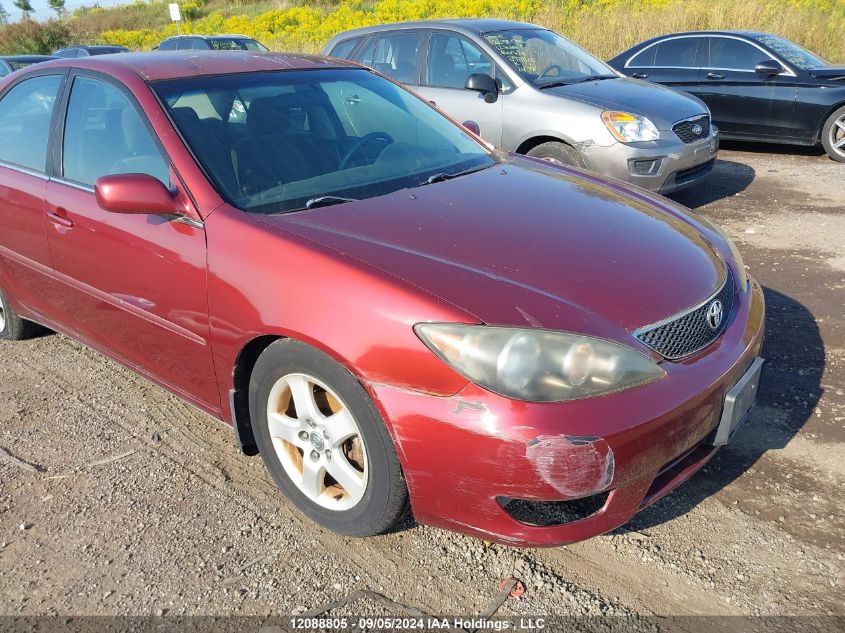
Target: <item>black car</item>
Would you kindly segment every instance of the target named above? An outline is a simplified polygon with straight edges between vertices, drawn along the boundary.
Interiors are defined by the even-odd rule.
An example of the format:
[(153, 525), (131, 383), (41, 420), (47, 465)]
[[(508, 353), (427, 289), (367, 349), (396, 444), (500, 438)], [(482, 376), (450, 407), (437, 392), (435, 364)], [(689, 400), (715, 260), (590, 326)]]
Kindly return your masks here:
[(178, 35), (167, 38), (160, 43), (154, 50), (211, 50), (233, 51), (241, 50), (267, 52), (268, 50), (265, 46), (253, 39), (243, 35)]
[(40, 55), (15, 55), (11, 56), (4, 56), (0, 57), (0, 77), (4, 77), (10, 73), (33, 64), (56, 59), (54, 56)]
[(130, 52), (130, 49), (122, 46), (102, 45), (96, 45), (92, 46), (72, 46), (59, 49), (53, 52), (53, 56), (64, 58), (75, 58), (107, 54)]
[(664, 35), (643, 42), (609, 60), (611, 66), (626, 75), (663, 84), (696, 95), (708, 105), (724, 139), (750, 140), (805, 145), (822, 145), (832, 159), (845, 163), (845, 66), (835, 66), (794, 43), (777, 35), (745, 31), (708, 31)]

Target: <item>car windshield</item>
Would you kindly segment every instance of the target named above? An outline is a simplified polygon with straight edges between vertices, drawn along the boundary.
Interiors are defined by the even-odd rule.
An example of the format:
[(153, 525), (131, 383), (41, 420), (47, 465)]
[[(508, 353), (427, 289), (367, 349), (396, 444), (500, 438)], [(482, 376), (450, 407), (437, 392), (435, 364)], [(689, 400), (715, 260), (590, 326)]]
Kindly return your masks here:
[(233, 38), (229, 39), (223, 38), (216, 38), (208, 40), (212, 50), (247, 50), (267, 52), (268, 49), (255, 40), (239, 38)]
[(551, 31), (540, 29), (526, 29), (486, 33), (484, 37), (510, 64), (523, 78), (539, 87), (581, 82), (590, 79), (617, 78), (615, 72), (608, 66), (568, 40)]
[(766, 47), (792, 65), (802, 70), (806, 70), (829, 65), (829, 62), (794, 43), (781, 37), (767, 34), (754, 36), (755, 40)]
[(496, 164), (491, 152), (466, 132), (407, 91), (365, 69), (330, 69), (322, 70), (261, 72), (200, 77), (154, 82), (152, 86), (202, 167), (223, 197), (242, 210), (258, 213), (280, 213), (374, 197), (456, 176)]

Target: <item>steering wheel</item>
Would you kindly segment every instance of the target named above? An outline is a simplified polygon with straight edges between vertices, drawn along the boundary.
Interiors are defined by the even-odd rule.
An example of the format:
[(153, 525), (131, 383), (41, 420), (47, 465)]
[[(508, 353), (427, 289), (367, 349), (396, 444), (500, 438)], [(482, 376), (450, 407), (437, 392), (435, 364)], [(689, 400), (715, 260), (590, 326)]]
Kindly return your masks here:
[(540, 79), (544, 77), (552, 70), (556, 69), (558, 76), (562, 73), (562, 69), (559, 65), (555, 64), (551, 64), (544, 69), (538, 76), (537, 79)]
[(381, 141), (390, 144), (394, 142), (394, 140), (388, 133), (378, 131), (367, 134), (356, 141), (345, 154), (340, 162), (338, 169), (340, 170), (345, 169), (353, 156), (365, 146), (374, 142)]

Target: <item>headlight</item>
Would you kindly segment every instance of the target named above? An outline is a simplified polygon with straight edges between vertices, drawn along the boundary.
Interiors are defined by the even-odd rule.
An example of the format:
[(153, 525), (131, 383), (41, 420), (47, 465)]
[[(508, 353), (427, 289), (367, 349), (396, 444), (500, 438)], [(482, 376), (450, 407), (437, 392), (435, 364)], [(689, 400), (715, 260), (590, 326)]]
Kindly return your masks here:
[(696, 219), (713, 231), (723, 240), (728, 247), (736, 265), (739, 278), (738, 280), (741, 292), (746, 292), (748, 285), (748, 274), (742, 257), (737, 247), (721, 227), (711, 220), (702, 215), (696, 214)]
[(624, 143), (644, 141), (650, 141), (659, 140), (660, 134), (657, 128), (649, 119), (642, 116), (625, 112), (611, 111), (606, 111), (602, 113), (602, 119), (610, 132), (617, 140)]
[(537, 402), (553, 402), (579, 399), (620, 391), (662, 378), (665, 374), (664, 370), (646, 356), (630, 348), (601, 339), (568, 333), (544, 330), (453, 324), (422, 323), (415, 326), (415, 332), (430, 349), (449, 365), (470, 380), (489, 390), (514, 399)]

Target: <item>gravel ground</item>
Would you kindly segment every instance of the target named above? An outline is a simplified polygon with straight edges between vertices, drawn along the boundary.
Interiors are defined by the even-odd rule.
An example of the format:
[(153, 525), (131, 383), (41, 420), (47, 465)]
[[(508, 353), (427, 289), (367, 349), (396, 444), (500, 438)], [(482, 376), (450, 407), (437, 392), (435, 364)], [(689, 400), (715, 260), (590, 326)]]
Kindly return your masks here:
[[(478, 615), (492, 602), (502, 577), (515, 576), (525, 584), (525, 595), (505, 601), (498, 614), (625, 615), (845, 615), (845, 390), (845, 202), (845, 167), (813, 152), (738, 144), (723, 150), (712, 178), (701, 187), (676, 198), (715, 219), (737, 241), (752, 272), (765, 285), (768, 305), (765, 371), (757, 411), (737, 439), (691, 481), (614, 533), (564, 548), (519, 551), (408, 522), (389, 535), (363, 540), (347, 539), (322, 530), (304, 518), (276, 490), (259, 460), (238, 454), (231, 430), (124, 368), (62, 336), (45, 336), (25, 343), (0, 342), (0, 615), (281, 615), (306, 612), (365, 588), (398, 602), (431, 614)], [(392, 612), (378, 601), (366, 600), (330, 611), (331, 615)]]

